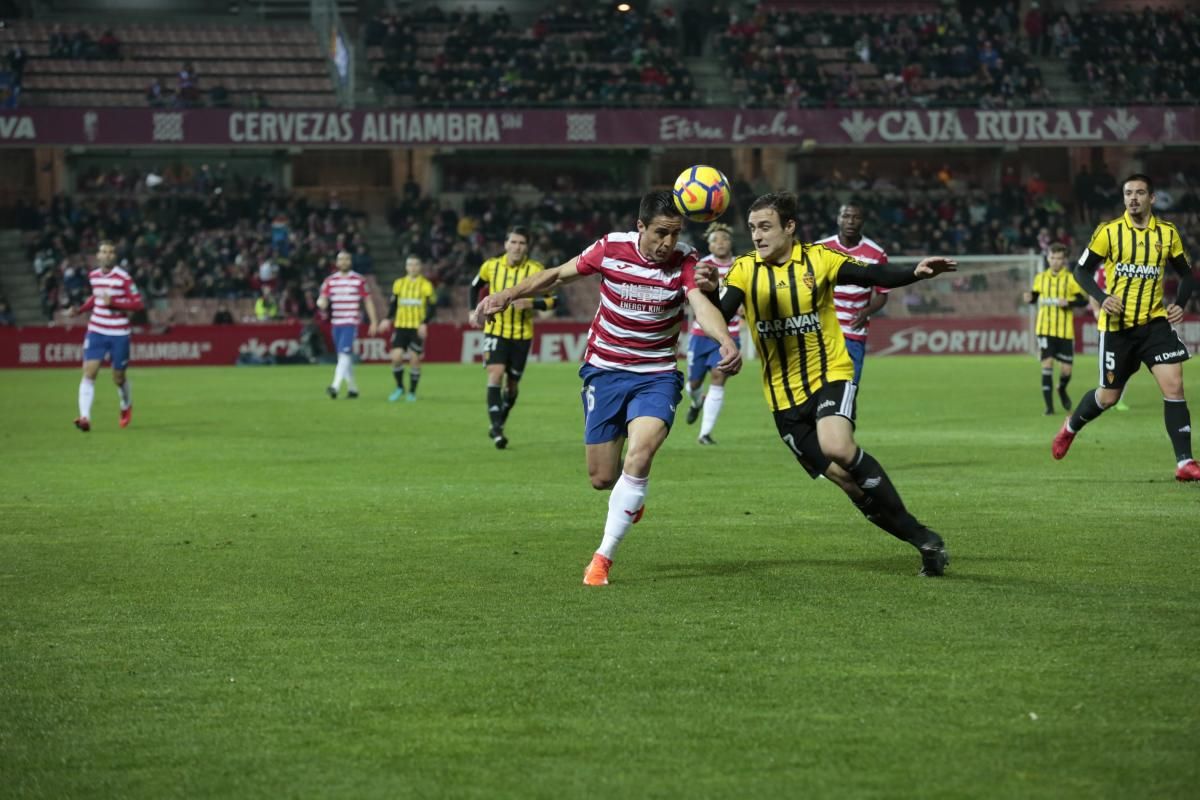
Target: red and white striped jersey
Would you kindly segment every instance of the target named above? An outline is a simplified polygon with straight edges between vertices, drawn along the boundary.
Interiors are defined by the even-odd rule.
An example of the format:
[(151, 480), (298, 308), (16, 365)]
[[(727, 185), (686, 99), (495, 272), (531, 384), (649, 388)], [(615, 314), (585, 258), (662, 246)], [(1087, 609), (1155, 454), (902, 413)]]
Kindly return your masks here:
[(584, 361), (598, 368), (644, 373), (660, 372), (677, 369), (676, 347), (684, 320), (684, 303), (687, 292), (695, 287), (695, 267), (699, 258), (692, 248), (680, 244), (665, 263), (657, 263), (644, 258), (638, 248), (638, 232), (610, 232), (578, 256), (577, 267), (581, 275), (601, 274), (600, 305), (590, 327)]
[(87, 331), (112, 336), (130, 336), (130, 326), (127, 314), (107, 304), (101, 305), (100, 301), (107, 295), (108, 302), (140, 298), (139, 292), (130, 275), (120, 267), (113, 267), (107, 273), (98, 268), (90, 271), (88, 277), (91, 288), (93, 301)]
[(331, 321), (333, 326), (352, 325), (357, 326), (361, 320), (360, 311), (362, 301), (370, 296), (368, 286), (363, 276), (355, 271), (351, 270), (344, 274), (339, 271), (328, 276), (321, 285), (320, 295), (330, 299)]
[[(727, 263), (721, 263), (710, 254), (700, 259), (699, 264), (711, 264), (717, 268), (722, 285), (727, 274), (732, 267), (734, 259), (731, 257)], [(728, 322), (728, 331), (731, 336), (738, 336), (740, 332), (741, 317), (735, 314)], [(691, 336), (707, 336), (697, 321), (693, 321), (690, 331)]]
[[(866, 341), (869, 322), (858, 328), (850, 328), (850, 322), (869, 303), (873, 289), (885, 294), (889, 290), (884, 288), (837, 284), (834, 291), (834, 304), (839, 323), (845, 338), (860, 341)], [(888, 261), (887, 254), (879, 244), (864, 236), (856, 247), (849, 247), (842, 245), (836, 234), (815, 242), (837, 251), (845, 253), (867, 264), (887, 265)]]

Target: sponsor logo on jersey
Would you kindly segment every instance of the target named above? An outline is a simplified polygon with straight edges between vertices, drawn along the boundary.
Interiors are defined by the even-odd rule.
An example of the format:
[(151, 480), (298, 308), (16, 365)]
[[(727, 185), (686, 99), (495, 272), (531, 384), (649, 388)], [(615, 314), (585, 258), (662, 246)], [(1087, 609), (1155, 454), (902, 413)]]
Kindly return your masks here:
[(779, 319), (757, 320), (756, 329), (760, 337), (778, 339), (821, 331), (821, 323), (817, 313), (807, 313)]

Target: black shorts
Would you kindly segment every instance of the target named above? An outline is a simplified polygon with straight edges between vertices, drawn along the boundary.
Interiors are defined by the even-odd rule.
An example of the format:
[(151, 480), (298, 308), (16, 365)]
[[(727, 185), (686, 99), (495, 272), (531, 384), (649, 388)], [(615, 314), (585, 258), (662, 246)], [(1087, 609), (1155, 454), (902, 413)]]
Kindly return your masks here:
[(391, 346), (394, 349), (405, 350), (417, 355), (421, 355), (423, 351), (424, 340), (418, 335), (418, 329), (412, 328), (394, 328)]
[(843, 380), (825, 384), (802, 405), (774, 413), (774, 418), (779, 435), (808, 474), (814, 479), (825, 473), (831, 463), (821, 450), (816, 431), (817, 420), (829, 416), (844, 416), (854, 425), (856, 410), (856, 384)]
[(1064, 364), (1073, 364), (1074, 340), (1060, 337), (1046, 336), (1037, 336), (1041, 360), (1052, 358)]
[(485, 334), (484, 341), (486, 355), (486, 365), (503, 365), (508, 376), (514, 380), (519, 380), (525, 368), (531, 348), (532, 340), (512, 339)]
[(1115, 332), (1100, 332), (1098, 348), (1101, 388), (1122, 388), (1144, 363), (1149, 368), (1161, 364), (1181, 363), (1191, 358), (1187, 348), (1165, 318), (1155, 318), (1146, 324)]

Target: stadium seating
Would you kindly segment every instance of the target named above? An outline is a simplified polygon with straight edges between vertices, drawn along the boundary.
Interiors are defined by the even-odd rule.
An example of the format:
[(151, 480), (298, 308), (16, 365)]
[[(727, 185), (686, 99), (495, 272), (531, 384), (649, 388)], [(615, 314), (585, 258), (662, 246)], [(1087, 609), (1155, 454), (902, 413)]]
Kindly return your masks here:
[(1001, 10), (990, 14), (978, 7), (968, 19), (952, 8), (948, 11), (932, 10), (919, 3), (861, 3), (839, 8), (838, 13), (812, 11), (810, 7), (762, 9), (747, 19), (731, 11), (724, 31), (717, 38), (717, 46), (725, 60), (734, 91), (748, 107), (817, 107), (870, 105), (907, 106), (979, 105), (987, 107), (1010, 107), (1046, 104), (1049, 100), (1038, 69), (1028, 59), (1018, 43), (1016, 19)]
[(1083, 17), (1062, 15), (1056, 45), (1069, 61), (1069, 75), (1078, 83), (1088, 99), (1094, 102), (1133, 104), (1195, 104), (1200, 98), (1200, 14), (1194, 9), (1154, 10), (1148, 7), (1137, 12), (1093, 13)]
[[(207, 105), (205, 98), (215, 100), (213, 89), (223, 87), (229, 105), (257, 104), (280, 107), (333, 107), (337, 100), (324, 53), (310, 25), (152, 24), (123, 24), (113, 28), (119, 44), (119, 58), (104, 58), (93, 49), (83, 49), (75, 59), (51, 43), (57, 28), (48, 22), (22, 21), (0, 28), (0, 51), (19, 43), (30, 56), (23, 75), (21, 103), (27, 105), (146, 106), (149, 86), (157, 79), (165, 92), (161, 102), (166, 105)], [(190, 62), (196, 85), (196, 92), (179, 91), (179, 72)]]
[(675, 35), (661, 16), (618, 13), (606, 7), (589, 12), (571, 12), (561, 8), (544, 14), (528, 29), (512, 30), (502, 10), (485, 20), (474, 12), (442, 12), (433, 8), (373, 19), (367, 30), (368, 57), (374, 74), (389, 94), (388, 104), (405, 106), (540, 105), (597, 106), (685, 106), (697, 103), (692, 78), (674, 43)]

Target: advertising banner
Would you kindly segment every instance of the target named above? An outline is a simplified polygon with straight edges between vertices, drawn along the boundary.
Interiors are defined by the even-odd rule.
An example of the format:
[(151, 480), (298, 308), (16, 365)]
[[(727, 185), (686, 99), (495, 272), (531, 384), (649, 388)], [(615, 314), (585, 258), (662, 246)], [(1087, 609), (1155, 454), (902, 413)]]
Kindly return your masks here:
[(845, 147), (913, 146), (970, 147), (1018, 145), (1193, 144), (1200, 142), (1200, 107), (1135, 106), (1012, 110), (871, 108), (795, 110), (695, 109), (599, 110), (590, 109), (332, 110), (289, 110), (106, 108), (35, 108), (0, 111), (0, 146), (69, 146), (270, 148), (281, 147), (378, 148), (449, 145), (456, 148), (725, 146), (758, 145)]
[[(315, 354), (333, 353), (329, 327), (308, 331), (298, 323), (217, 326), (179, 326), (160, 333), (135, 332), (132, 339), (132, 366), (232, 365), (238, 363), (302, 363)], [(972, 355), (1033, 354), (1037, 343), (1027, 317), (964, 318), (926, 317), (901, 319), (878, 318), (871, 322), (869, 350), (871, 357), (891, 355)], [(82, 361), (85, 328), (27, 327), (0, 329), (0, 368), (78, 366)], [(529, 359), (534, 363), (580, 363), (587, 343), (588, 322), (538, 322)], [(483, 331), (455, 324), (430, 323), (424, 361), (446, 363), (481, 363), (485, 352)], [(384, 363), (390, 359), (390, 342), (382, 337), (360, 336), (355, 344), (356, 355), (365, 363)], [(1076, 349), (1083, 354), (1095, 354), (1097, 337), (1094, 321), (1077, 318)], [(1191, 353), (1200, 353), (1200, 320), (1190, 319), (1175, 328)]]

